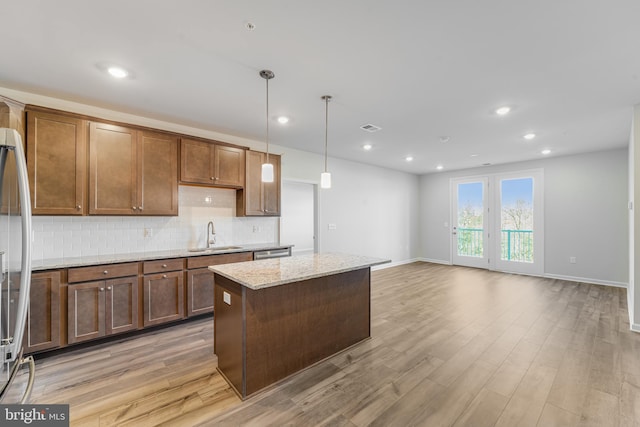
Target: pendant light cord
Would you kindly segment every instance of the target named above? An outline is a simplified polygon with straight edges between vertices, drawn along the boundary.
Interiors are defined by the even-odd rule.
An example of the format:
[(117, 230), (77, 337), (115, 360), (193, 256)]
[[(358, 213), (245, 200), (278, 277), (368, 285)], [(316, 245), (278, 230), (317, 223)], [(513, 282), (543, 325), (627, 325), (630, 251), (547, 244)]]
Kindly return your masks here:
[(331, 97), (329, 96), (324, 96), (325, 102), (325, 172), (327, 172), (327, 166), (328, 160), (327, 162), (328, 150), (328, 103)]
[(269, 80), (267, 77), (266, 82), (266, 163), (269, 163)]

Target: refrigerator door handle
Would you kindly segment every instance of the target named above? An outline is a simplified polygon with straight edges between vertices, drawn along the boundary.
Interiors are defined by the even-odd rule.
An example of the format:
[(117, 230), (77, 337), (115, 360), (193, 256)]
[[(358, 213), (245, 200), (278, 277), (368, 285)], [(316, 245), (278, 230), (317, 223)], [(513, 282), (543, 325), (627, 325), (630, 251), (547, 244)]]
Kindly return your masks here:
[[(19, 301), (16, 313), (16, 322), (13, 337), (9, 337), (8, 342), (1, 347), (2, 364), (18, 360), (17, 364), (30, 363), (30, 376), (29, 383), (33, 382), (34, 369), (31, 369), (31, 361), (22, 358), (22, 346), (30, 292), (31, 276), (31, 261), (32, 227), (30, 193), (26, 163), (25, 154), (19, 133), (12, 129), (1, 129), (0, 134), (0, 145), (14, 150), (19, 193), (22, 227), (22, 252)], [(27, 399), (31, 389), (27, 388), (23, 397), (23, 402)], [(0, 395), (0, 401), (5, 397)]]

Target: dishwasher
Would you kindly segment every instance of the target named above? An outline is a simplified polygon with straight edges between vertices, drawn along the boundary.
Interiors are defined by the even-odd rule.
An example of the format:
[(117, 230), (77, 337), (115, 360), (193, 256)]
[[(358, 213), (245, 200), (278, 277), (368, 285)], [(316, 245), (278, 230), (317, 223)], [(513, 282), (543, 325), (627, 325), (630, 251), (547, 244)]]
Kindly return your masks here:
[(286, 248), (274, 249), (267, 250), (254, 251), (254, 260), (257, 260), (273, 258), (287, 257), (291, 256), (291, 247)]

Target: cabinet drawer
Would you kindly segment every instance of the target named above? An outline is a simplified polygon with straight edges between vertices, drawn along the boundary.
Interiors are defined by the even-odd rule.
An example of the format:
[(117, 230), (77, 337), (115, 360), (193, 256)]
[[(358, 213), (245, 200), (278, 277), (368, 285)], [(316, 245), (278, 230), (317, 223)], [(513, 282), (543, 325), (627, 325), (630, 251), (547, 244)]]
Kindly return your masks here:
[(123, 264), (111, 264), (87, 267), (71, 268), (68, 269), (68, 282), (71, 283), (100, 280), (119, 277), (134, 276), (138, 274), (139, 264), (137, 263), (125, 263)]
[(240, 253), (236, 253), (213, 255), (193, 257), (187, 259), (187, 269), (202, 268), (212, 265), (216, 265), (246, 261), (250, 261), (253, 260), (253, 252), (242, 252)]
[(148, 274), (169, 271), (176, 271), (184, 269), (184, 259), (164, 259), (166, 260), (148, 261), (143, 262), (143, 270), (144, 274)]

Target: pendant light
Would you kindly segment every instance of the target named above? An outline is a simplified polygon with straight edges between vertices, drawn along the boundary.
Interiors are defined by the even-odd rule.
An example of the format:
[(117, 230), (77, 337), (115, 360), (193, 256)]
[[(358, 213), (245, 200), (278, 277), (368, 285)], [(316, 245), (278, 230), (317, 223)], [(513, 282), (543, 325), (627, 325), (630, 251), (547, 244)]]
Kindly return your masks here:
[(333, 97), (329, 95), (325, 95), (320, 98), (325, 101), (325, 154), (324, 152), (325, 158), (324, 171), (321, 175), (321, 188), (326, 189), (331, 189), (331, 175), (328, 171), (327, 167), (328, 153), (328, 103)]
[(266, 162), (262, 164), (261, 175), (261, 181), (270, 183), (274, 181), (274, 170), (273, 165), (269, 161), (269, 80), (275, 77), (274, 73), (270, 70), (262, 70), (259, 74), (266, 82)]

